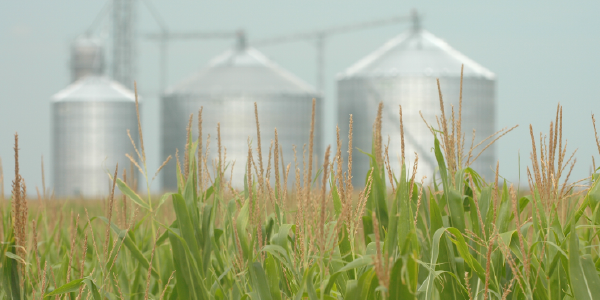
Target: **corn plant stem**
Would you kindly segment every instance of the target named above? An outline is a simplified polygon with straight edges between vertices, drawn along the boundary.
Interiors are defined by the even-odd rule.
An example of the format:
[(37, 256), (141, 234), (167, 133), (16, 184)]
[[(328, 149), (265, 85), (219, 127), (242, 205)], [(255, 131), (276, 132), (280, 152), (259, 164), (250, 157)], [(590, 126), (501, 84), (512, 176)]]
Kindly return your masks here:
[[(152, 200), (150, 189), (150, 183), (148, 175), (148, 170), (146, 160), (144, 156), (143, 162), (144, 178), (145, 178), (148, 198), (148, 204), (150, 208), (150, 212), (148, 213), (154, 213), (152, 217), (154, 218), (158, 212), (159, 211), (153, 211)], [(156, 258), (156, 271), (159, 275), (162, 274), (160, 270), (161, 262), (160, 256), (159, 254)], [(152, 236), (156, 236), (157, 229), (155, 224), (156, 223), (151, 220), (150, 221), (152, 233)], [(157, 281), (159, 285), (159, 290), (162, 290), (163, 287), (161, 286), (162, 280), (157, 280)], [(152, 265), (149, 265), (149, 269), (152, 268)]]

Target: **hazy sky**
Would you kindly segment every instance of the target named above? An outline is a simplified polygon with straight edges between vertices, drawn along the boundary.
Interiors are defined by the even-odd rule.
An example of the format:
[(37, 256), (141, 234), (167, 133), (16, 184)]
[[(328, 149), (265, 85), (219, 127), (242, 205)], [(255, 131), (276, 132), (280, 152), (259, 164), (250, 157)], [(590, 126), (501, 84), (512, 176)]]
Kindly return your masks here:
[[(434, 1), (331, 1), (210, 1), (148, 0), (157, 8), (171, 30), (227, 30), (246, 29), (250, 39), (267, 37), (406, 14), (414, 7), (424, 14), (423, 27), (446, 41), (457, 50), (494, 72), (497, 76), (497, 128), (521, 124), (518, 129), (501, 140), (498, 149), (502, 175), (515, 182), (519, 179), (518, 156), (520, 152), (522, 183), (526, 184), (524, 171), (529, 162), (530, 151), (529, 124), (533, 125), (535, 132), (546, 131), (559, 102), (564, 105), (564, 136), (569, 140), (569, 149), (578, 148), (574, 179), (589, 175), (592, 154), (598, 156), (590, 117), (591, 113), (600, 113), (600, 1)], [(87, 29), (107, 1), (40, 0), (34, 1), (1, 1), (0, 6), (0, 156), (4, 165), (5, 189), (8, 193), (13, 175), (13, 134), (19, 131), (21, 171), (33, 196), (34, 186), (41, 186), (40, 158), (44, 154), (47, 174), (51, 171), (50, 97), (69, 83), (68, 46), (71, 40)], [(352, 64), (407, 28), (407, 23), (333, 37), (327, 42), (326, 67), (326, 95), (329, 100), (335, 97), (335, 74)], [(138, 45), (138, 88), (144, 97), (143, 116), (144, 137), (151, 171), (159, 166), (158, 69), (158, 49), (156, 43), (140, 39)], [(233, 41), (183, 41), (170, 44), (168, 83), (175, 83), (206, 64), (210, 59), (230, 46)], [(313, 85), (316, 81), (315, 46), (307, 41), (259, 48), (279, 64)], [(137, 15), (140, 34), (157, 31), (158, 27), (144, 5), (140, 3)], [(109, 33), (108, 23), (104, 21), (98, 29), (98, 33)]]

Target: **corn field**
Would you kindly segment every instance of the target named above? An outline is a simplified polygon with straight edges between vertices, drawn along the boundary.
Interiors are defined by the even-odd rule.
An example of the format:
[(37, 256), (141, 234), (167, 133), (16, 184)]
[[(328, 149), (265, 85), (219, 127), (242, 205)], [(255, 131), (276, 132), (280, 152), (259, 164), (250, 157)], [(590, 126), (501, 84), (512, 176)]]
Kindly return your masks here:
[[(149, 194), (153, 175), (147, 168), (143, 137), (131, 159), (135, 172), (142, 173), (146, 183), (137, 184), (118, 166), (109, 173), (113, 193), (103, 201), (60, 201), (48, 196), (45, 186), (35, 202), (19, 172), (18, 138), (15, 134), (15, 170), (10, 201), (1, 201), (0, 296), (4, 299), (247, 299), (258, 300), (305, 299), (315, 300), (404, 299), (600, 299), (600, 236), (600, 187), (596, 165), (593, 176), (576, 181), (569, 177), (575, 161), (562, 137), (562, 109), (560, 105), (547, 133), (536, 133), (531, 127), (531, 167), (527, 168), (527, 187), (514, 186), (503, 180), (499, 163), (493, 181), (485, 181), (470, 165), (482, 151), (510, 130), (502, 130), (482, 144), (466, 148), (460, 113), (447, 115), (440, 93), (440, 114), (437, 120), (424, 120), (430, 127), (438, 169), (435, 174), (419, 174), (418, 159), (409, 163), (401, 152), (401, 172), (393, 173), (387, 148), (380, 133), (382, 109), (399, 109), (401, 136), (403, 146), (402, 108), (384, 108), (381, 103), (374, 125), (372, 149), (359, 150), (352, 147), (352, 117), (349, 137), (337, 137), (337, 145), (328, 148), (319, 162), (313, 148), (315, 105), (313, 101), (311, 139), (296, 149), (294, 162), (282, 163), (276, 131), (270, 149), (261, 149), (258, 109), (255, 105), (257, 135), (248, 140), (248, 159), (242, 167), (246, 170), (245, 178), (229, 178), (228, 174), (232, 167), (218, 138), (217, 150), (219, 159), (209, 162), (207, 145), (202, 134), (202, 109), (196, 117), (200, 131), (197, 137), (191, 136), (192, 116), (189, 125), (187, 147), (169, 163), (177, 163), (178, 191), (154, 197)], [(369, 155), (371, 164), (369, 174), (355, 174), (366, 178), (364, 187), (352, 187), (352, 156)], [(342, 151), (348, 151), (348, 161), (342, 160)]]

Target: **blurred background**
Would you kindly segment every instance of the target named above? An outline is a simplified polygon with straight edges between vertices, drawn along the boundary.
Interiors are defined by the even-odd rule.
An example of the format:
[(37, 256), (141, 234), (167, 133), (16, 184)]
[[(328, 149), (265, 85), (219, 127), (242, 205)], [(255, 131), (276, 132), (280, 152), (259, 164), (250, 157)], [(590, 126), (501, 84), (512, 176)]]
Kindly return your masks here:
[[(221, 2), (136, 0), (128, 14), (120, 17), (131, 21), (132, 62), (126, 81), (136, 80), (142, 99), (142, 123), (150, 177), (162, 162), (160, 94), (163, 88), (173, 87), (192, 74), (206, 67), (210, 60), (235, 46), (239, 30), (245, 31), (247, 43), (306, 32), (313, 34), (319, 30), (349, 25), (361, 25), (347, 32), (328, 36), (323, 42), (319, 60), (318, 39), (311, 37), (255, 46), (264, 56), (317, 90), (321, 96), (322, 146), (335, 143), (333, 129), (336, 123), (337, 91), (336, 76), (396, 36), (414, 26), (410, 12), (418, 11), (420, 26), (446, 42), (458, 51), (495, 74), (494, 128), (521, 126), (497, 142), (495, 159), (500, 160), (500, 174), (510, 181), (526, 185), (526, 172), (530, 154), (529, 124), (533, 124), (534, 132), (547, 132), (559, 102), (564, 106), (563, 134), (568, 140), (568, 152), (578, 148), (576, 165), (571, 178), (577, 179), (589, 176), (593, 155), (597, 153), (590, 114), (600, 112), (600, 96), (598, 92), (600, 63), (600, 5), (599, 1), (543, 2), (504, 1), (499, 3), (411, 1), (386, 3), (331, 1), (235, 1)], [(0, 154), (4, 170), (5, 192), (9, 191), (13, 164), (13, 134), (19, 132), (21, 172), (31, 191), (42, 184), (40, 165), (43, 154), (46, 167), (46, 183), (50, 188), (56, 182), (52, 175), (53, 165), (51, 98), (72, 83), (70, 50), (74, 41), (87, 31), (99, 39), (105, 52), (105, 75), (114, 75), (114, 12), (111, 1), (57, 1), (5, 1), (0, 4)], [(199, 38), (174, 38), (169, 40), (165, 52), (161, 52), (160, 34), (192, 33), (201, 33)], [(161, 190), (162, 182), (158, 178), (151, 187), (153, 191)], [(396, 20), (371, 26), (364, 24), (378, 20)], [(124, 92), (124, 100), (131, 95)]]

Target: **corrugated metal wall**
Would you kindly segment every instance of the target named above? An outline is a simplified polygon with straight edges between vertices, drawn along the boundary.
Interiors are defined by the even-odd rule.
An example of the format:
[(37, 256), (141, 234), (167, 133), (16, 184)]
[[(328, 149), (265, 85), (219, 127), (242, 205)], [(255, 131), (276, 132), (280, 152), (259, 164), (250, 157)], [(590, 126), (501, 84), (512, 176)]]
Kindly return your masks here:
[(125, 167), (129, 168), (130, 163), (124, 154), (128, 153), (135, 157), (134, 149), (127, 135), (128, 128), (134, 140), (138, 143), (138, 129), (134, 102), (129, 93), (118, 98), (120, 91), (111, 89), (116, 83), (106, 78), (88, 76), (75, 83), (59, 94), (52, 101), (53, 164), (53, 174), (55, 193), (57, 197), (68, 197), (79, 196), (89, 198), (101, 197), (109, 194), (109, 178), (106, 171), (114, 172), (115, 164), (119, 164), (121, 170)]
[[(414, 152), (419, 153), (419, 166), (417, 179), (426, 175), (430, 181), (437, 164), (432, 150), (433, 144), (433, 136), (419, 115), (420, 111), (429, 124), (437, 128), (436, 115), (440, 115), (440, 104), (436, 78), (439, 78), (445, 105), (446, 117), (450, 119), (453, 104), (456, 117), (458, 117), (460, 86), (460, 64), (465, 63), (465, 74), (463, 85), (462, 131), (466, 134), (465, 153), (469, 149), (473, 128), (477, 133), (475, 144), (495, 132), (495, 80), (493, 74), (465, 57), (431, 34), (424, 31), (404, 33), (353, 66), (339, 76), (338, 85), (338, 120), (343, 136), (347, 136), (349, 115), (353, 113), (354, 127), (354, 145), (370, 154), (372, 141), (372, 125), (376, 118), (378, 103), (384, 102), (382, 133), (383, 141), (386, 145), (388, 134), (391, 139), (389, 152), (391, 164), (397, 174), (400, 167), (399, 157), (400, 153), (399, 105), (403, 106), (403, 118), (405, 134), (406, 157), (410, 166), (414, 161)], [(482, 175), (489, 179), (493, 178), (492, 166), (495, 160), (495, 147), (489, 147), (472, 166)], [(354, 152), (354, 185), (364, 186), (366, 174), (369, 169), (369, 161), (366, 155)]]
[[(232, 180), (234, 187), (243, 187), (248, 152), (247, 139), (251, 138), (254, 160), (258, 163), (254, 102), (257, 102), (261, 129), (261, 143), (264, 166), (266, 172), (270, 142), (274, 137), (274, 128), (278, 129), (279, 144), (283, 147), (284, 163), (293, 163), (293, 145), (297, 146), (301, 158), (303, 144), (308, 144), (309, 140), (312, 100), (319, 97), (318, 93), (310, 86), (273, 63), (256, 50), (246, 46), (242, 35), (235, 48), (227, 51), (215, 58), (208, 67), (193, 75), (168, 91), (162, 98), (162, 160), (166, 159), (170, 154), (174, 157), (177, 148), (182, 165), (186, 141), (186, 129), (190, 114), (194, 114), (193, 131), (193, 139), (198, 139), (197, 116), (199, 110), (203, 105), (203, 143), (206, 147), (206, 137), (210, 134), (210, 154), (207, 166), (211, 172), (214, 168), (212, 161), (218, 157), (216, 126), (220, 122), (222, 146), (227, 149), (227, 162), (235, 162)], [(171, 161), (163, 170), (162, 176), (163, 188), (167, 190), (176, 190), (176, 163)], [(315, 129), (315, 151), (319, 150), (319, 129)], [(231, 164), (225, 174), (228, 179), (231, 175)], [(289, 178), (293, 178), (294, 169), (292, 165)]]

